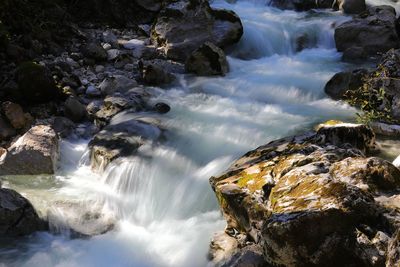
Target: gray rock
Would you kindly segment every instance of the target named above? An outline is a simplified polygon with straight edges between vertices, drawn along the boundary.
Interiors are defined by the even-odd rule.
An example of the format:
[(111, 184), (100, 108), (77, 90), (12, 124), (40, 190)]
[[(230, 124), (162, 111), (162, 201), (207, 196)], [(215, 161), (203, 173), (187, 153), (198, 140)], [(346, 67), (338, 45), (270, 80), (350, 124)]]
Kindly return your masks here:
[(95, 86), (91, 85), (89, 85), (86, 90), (86, 95), (92, 97), (97, 97), (101, 95), (101, 91), (96, 88)]
[(155, 64), (149, 63), (144, 63), (141, 61), (139, 61), (139, 69), (141, 77), (141, 78), (146, 84), (151, 85), (155, 85), (157, 86), (169, 84), (175, 80), (175, 76), (172, 74), (168, 72), (163, 68), (162, 67)]
[(206, 42), (192, 53), (189, 57), (186, 62), (185, 67), (188, 72), (194, 73), (198, 75), (204, 76), (217, 75), (225, 75), (229, 71), (229, 67), (224, 51), (210, 42)]
[(234, 12), (223, 10), (214, 10), (209, 6), (208, 1), (201, 0), (189, 1), (184, 1), (180, 0), (166, 5), (160, 12), (156, 21), (153, 25), (151, 36), (152, 42), (162, 48), (168, 58), (179, 61), (184, 62), (191, 53), (201, 45), (208, 41), (215, 43), (219, 47), (226, 47), (239, 41), (243, 33), (243, 28), (240, 19)]
[(89, 43), (84, 47), (82, 51), (85, 56), (98, 62), (106, 61), (107, 59), (107, 53), (101, 45), (96, 43)]
[(357, 16), (352, 20), (345, 22), (337, 27), (334, 34), (337, 50), (340, 52), (346, 52), (346, 50), (356, 47), (363, 50), (359, 54), (365, 54), (369, 56), (376, 56), (377, 53), (381, 52), (385, 52), (392, 48), (399, 48), (400, 42), (396, 28), (397, 23), (396, 18), (396, 13), (394, 8), (390, 6), (375, 6), (368, 8), (367, 11)]
[(116, 75), (114, 76), (105, 78), (98, 87), (103, 95), (111, 95), (117, 92), (125, 93), (126, 92), (130, 89), (136, 86), (137, 86), (137, 82), (134, 80), (121, 75)]
[(36, 231), (42, 231), (47, 229), (47, 225), (44, 221), (40, 219), (38, 215), (29, 201), (15, 191), (10, 189), (0, 188), (0, 234), (2, 237), (13, 236), (18, 236), (27, 235), (32, 233)]
[(91, 153), (91, 164), (94, 169), (102, 171), (112, 161), (118, 158), (131, 156), (135, 154), (138, 148), (147, 142), (153, 142), (159, 140), (162, 135), (162, 130), (157, 126), (148, 122), (145, 118), (140, 118), (136, 119), (132, 119), (123, 121), (115, 124), (112, 122), (97, 134), (94, 137), (90, 142), (89, 145)]
[(65, 116), (75, 122), (79, 122), (85, 119), (86, 115), (87, 115), (86, 111), (86, 107), (75, 97), (71, 96), (66, 100), (64, 104), (65, 112)]
[(107, 57), (109, 61), (115, 60), (120, 54), (120, 50), (116, 49), (109, 49), (111, 50), (107, 50)]
[(26, 175), (49, 174), (54, 174), (56, 167), (59, 154), (59, 147), (58, 138), (54, 130), (50, 126), (44, 125), (39, 125), (33, 127), (28, 131), (14, 143), (10, 147), (7, 153), (1, 156), (0, 161), (0, 175)]
[(22, 107), (18, 104), (7, 101), (2, 103), (2, 108), (5, 116), (13, 127), (16, 129), (22, 129), (29, 125), (28, 124), (32, 122), (30, 118), (31, 118), (31, 116), (27, 114), (24, 113)]
[(363, 85), (363, 79), (368, 75), (368, 71), (364, 69), (356, 69), (356, 70), (345, 72), (341, 72), (337, 73), (329, 80), (325, 86), (325, 93), (333, 99), (338, 100), (343, 99), (346, 92), (350, 90), (350, 91), (355, 90), (359, 88)]
[(55, 117), (52, 124), (52, 127), (57, 134), (61, 137), (65, 138), (69, 136), (72, 132), (75, 127), (75, 126), (74, 122), (69, 119), (65, 117)]

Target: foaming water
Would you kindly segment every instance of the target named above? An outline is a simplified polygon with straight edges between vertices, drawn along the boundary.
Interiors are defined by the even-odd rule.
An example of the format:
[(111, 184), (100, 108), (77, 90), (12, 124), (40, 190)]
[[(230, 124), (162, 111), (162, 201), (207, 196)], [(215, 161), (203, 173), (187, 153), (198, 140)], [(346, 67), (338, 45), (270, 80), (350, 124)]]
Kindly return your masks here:
[[(218, 174), (228, 167), (233, 160), (249, 150), (277, 138), (309, 129), (315, 124), (328, 119), (354, 119), (354, 110), (345, 104), (329, 100), (323, 92), (323, 86), (334, 73), (347, 67), (340, 62), (333, 40), (333, 25), (349, 19), (336, 12), (318, 11), (296, 13), (291, 11), (283, 11), (268, 7), (266, 1), (244, 0), (231, 3), (223, 1), (213, 1), (213, 7), (234, 9), (243, 20), (245, 31), (244, 37), (232, 50), (228, 58), (231, 70), (226, 76), (209, 78), (188, 76), (181, 76), (179, 86), (165, 90), (150, 88), (156, 96), (152, 101), (161, 101), (171, 104), (172, 111), (165, 115), (122, 113), (115, 117), (112, 124), (140, 117), (155, 121), (165, 130), (165, 141), (141, 147), (136, 155), (115, 161), (101, 174), (92, 172), (88, 165), (87, 142), (63, 142), (60, 173), (54, 177), (8, 177), (5, 186), (14, 188), (28, 197), (42, 214), (50, 213), (53, 234), (41, 233), (5, 245), (0, 251), (0, 261), (7, 266), (82, 266), (86, 267), (97, 266), (206, 266), (208, 245), (213, 232), (223, 229), (225, 224), (208, 181), (210, 176)], [(68, 230), (68, 224), (85, 225), (88, 214), (95, 214), (99, 222), (112, 224), (115, 229), (105, 234), (86, 239), (75, 239)], [(299, 37), (303, 38), (306, 49), (298, 51)]]

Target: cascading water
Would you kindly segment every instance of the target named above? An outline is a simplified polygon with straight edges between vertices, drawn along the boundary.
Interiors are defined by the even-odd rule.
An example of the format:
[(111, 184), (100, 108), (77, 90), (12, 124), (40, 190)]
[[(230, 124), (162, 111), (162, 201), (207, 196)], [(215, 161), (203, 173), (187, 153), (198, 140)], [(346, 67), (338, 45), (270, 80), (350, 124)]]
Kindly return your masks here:
[[(346, 68), (335, 49), (333, 38), (333, 25), (347, 19), (338, 12), (318, 11), (300, 13), (274, 9), (267, 6), (265, 1), (245, 0), (232, 3), (220, 0), (212, 2), (214, 7), (232, 9), (239, 14), (244, 24), (245, 34), (239, 44), (231, 50), (229, 61), (231, 71), (224, 77), (211, 78), (195, 77), (181, 77), (180, 86), (166, 90), (152, 88), (157, 96), (154, 101), (168, 102), (172, 107), (171, 112), (160, 117), (163, 128), (167, 129), (166, 141), (156, 145), (142, 147), (137, 155), (112, 163), (102, 175), (94, 174), (86, 164), (79, 165), (79, 159), (85, 150), (86, 141), (81, 144), (64, 142), (61, 171), (57, 177), (41, 177), (27, 178), (9, 177), (4, 185), (15, 188), (30, 199), (38, 210), (53, 206), (53, 228), (59, 232), (64, 233), (63, 221), (75, 216), (79, 225), (80, 208), (100, 213), (106, 223), (114, 224), (114, 230), (89, 239), (74, 239), (65, 234), (39, 233), (18, 242), (4, 245), (0, 253), (0, 266), (63, 266), (207, 266), (207, 252), (210, 239), (215, 231), (223, 229), (225, 224), (208, 181), (209, 177), (227, 168), (234, 158), (255, 147), (277, 138), (306, 129), (321, 121), (329, 119), (350, 119), (354, 117), (354, 110), (343, 104), (329, 100), (323, 93), (323, 85), (334, 73)], [(57, 214), (56, 203), (67, 203), (74, 202), (68, 213)], [(138, 115), (127, 112), (117, 116), (114, 120), (128, 119)]]

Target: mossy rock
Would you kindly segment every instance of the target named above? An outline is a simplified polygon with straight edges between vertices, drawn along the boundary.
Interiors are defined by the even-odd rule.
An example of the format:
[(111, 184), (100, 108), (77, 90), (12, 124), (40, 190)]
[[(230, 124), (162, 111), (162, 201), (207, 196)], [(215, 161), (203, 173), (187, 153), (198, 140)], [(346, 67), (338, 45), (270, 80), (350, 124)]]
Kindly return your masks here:
[(48, 69), (40, 65), (33, 62), (24, 62), (17, 68), (16, 72), (16, 76), (19, 90), (22, 97), (26, 102), (31, 103), (41, 103), (60, 99), (62, 95), (61, 91), (57, 87)]

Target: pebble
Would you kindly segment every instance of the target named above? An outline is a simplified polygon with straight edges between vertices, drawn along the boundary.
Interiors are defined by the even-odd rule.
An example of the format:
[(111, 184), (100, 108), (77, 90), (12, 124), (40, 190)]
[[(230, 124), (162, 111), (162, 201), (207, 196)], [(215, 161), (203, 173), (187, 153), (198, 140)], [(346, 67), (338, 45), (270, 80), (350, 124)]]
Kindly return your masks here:
[(105, 68), (103, 65), (97, 65), (95, 68), (95, 72), (98, 73), (103, 72)]

